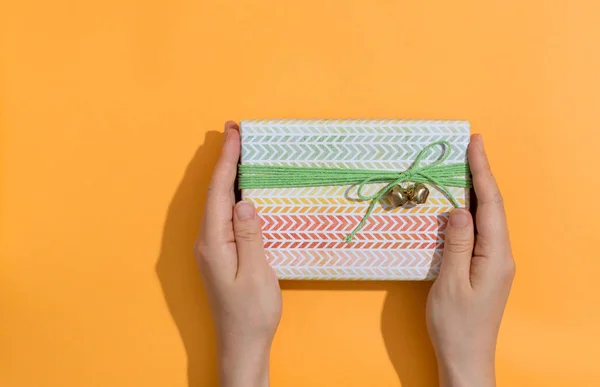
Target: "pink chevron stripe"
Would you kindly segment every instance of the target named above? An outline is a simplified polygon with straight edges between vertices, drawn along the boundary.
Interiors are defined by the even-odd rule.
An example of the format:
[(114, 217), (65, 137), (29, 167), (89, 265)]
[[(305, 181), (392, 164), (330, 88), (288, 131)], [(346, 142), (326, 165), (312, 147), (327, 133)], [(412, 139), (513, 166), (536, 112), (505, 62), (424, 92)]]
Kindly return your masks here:
[(398, 241), (394, 242), (390, 241), (385, 242), (359, 241), (347, 243), (342, 240), (329, 242), (323, 241), (265, 241), (265, 249), (346, 249), (427, 249), (436, 249), (443, 248), (443, 241), (416, 242), (408, 241)]
[[(297, 232), (306, 231), (343, 231), (348, 232), (355, 228), (362, 219), (362, 215), (347, 215), (337, 214), (325, 215), (321, 214), (313, 215), (269, 215), (263, 214), (261, 217), (264, 231), (293, 231)], [(433, 231), (440, 232), (444, 230), (447, 224), (448, 214), (443, 214), (439, 215), (412, 215), (406, 216), (372, 215), (369, 219), (361, 231), (388, 231), (401, 232), (418, 231), (422, 232), (429, 231)]]
[[(331, 242), (342, 241), (347, 237), (348, 233), (335, 231), (329, 232), (315, 231), (317, 232), (272, 231), (264, 231), (263, 236), (264, 240), (269, 242), (282, 241), (326, 241)], [(359, 232), (353, 239), (354, 242), (365, 241), (379, 242), (390, 241), (424, 241), (445, 240), (445, 234), (440, 234), (433, 232), (381, 232), (377, 233), (369, 232)]]

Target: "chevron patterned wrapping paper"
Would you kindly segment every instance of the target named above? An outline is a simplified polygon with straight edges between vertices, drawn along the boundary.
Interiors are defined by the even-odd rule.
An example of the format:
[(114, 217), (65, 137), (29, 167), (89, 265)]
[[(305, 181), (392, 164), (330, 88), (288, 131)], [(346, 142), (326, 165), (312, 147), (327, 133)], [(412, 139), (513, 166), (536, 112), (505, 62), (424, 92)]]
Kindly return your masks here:
[[(444, 242), (444, 231), (452, 205), (444, 195), (430, 186), (430, 195), (427, 203), (411, 208), (392, 208), (387, 199), (378, 204), (364, 227), (350, 244), (343, 240), (361, 220), (369, 204), (356, 198), (356, 186), (330, 186), (324, 187), (261, 189), (246, 189), (242, 191), (242, 198), (254, 203), (263, 223), (263, 232), (267, 258), (280, 279), (341, 280), (433, 280), (438, 274)], [(453, 144), (453, 150), (446, 163), (465, 162), (470, 133), (469, 122), (463, 121), (366, 120), (246, 120), (241, 123), (242, 151), (242, 164), (284, 165), (370, 169), (403, 171), (409, 168), (419, 152), (430, 143), (443, 139)], [(468, 207), (469, 189), (449, 188), (460, 205)], [(431, 151), (421, 164), (433, 162), (440, 154)], [(373, 184), (365, 189), (366, 194), (374, 193), (385, 184)]]

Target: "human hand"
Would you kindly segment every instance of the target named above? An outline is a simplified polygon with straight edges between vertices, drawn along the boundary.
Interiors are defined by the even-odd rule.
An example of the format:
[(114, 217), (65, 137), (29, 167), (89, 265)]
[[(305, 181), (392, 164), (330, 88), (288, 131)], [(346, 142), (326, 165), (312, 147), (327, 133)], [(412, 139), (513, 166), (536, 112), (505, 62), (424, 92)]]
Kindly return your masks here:
[(230, 121), (225, 124), (225, 137), (220, 158), (214, 170), (208, 193), (204, 216), (195, 248), (195, 252), (213, 316), (217, 340), (220, 382), (222, 387), (251, 386), (269, 386), (269, 360), (271, 344), (280, 320), (282, 306), (281, 293), (276, 275), (266, 260), (260, 222), (253, 205), (248, 202), (235, 203), (234, 186), (240, 152), (240, 137), (238, 125)]
[(473, 135), (469, 146), (468, 154), (478, 206), (476, 214), (476, 233), (471, 214), (462, 208), (451, 212), (447, 228), (444, 252), (439, 276), (431, 288), (427, 303), (427, 324), (438, 361), (441, 386), (448, 387), (474, 386), (479, 387), (495, 386), (495, 372), (494, 367), (496, 343), (502, 317), (515, 273), (515, 265), (512, 255), (502, 197), (490, 168), (480, 135)]

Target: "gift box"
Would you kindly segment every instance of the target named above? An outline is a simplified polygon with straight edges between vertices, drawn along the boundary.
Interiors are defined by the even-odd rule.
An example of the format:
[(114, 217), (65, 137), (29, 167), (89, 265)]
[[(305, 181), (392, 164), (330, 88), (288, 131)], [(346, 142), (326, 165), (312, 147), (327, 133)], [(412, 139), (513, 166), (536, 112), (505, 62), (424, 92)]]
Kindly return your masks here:
[[(444, 234), (449, 212), (455, 207), (448, 195), (431, 184), (426, 184), (430, 192), (426, 203), (395, 208), (386, 195), (381, 198), (351, 242), (345, 240), (365, 216), (370, 203), (358, 197), (356, 184), (344, 185), (242, 189), (242, 199), (254, 202), (262, 222), (264, 243), (267, 258), (280, 279), (367, 280), (422, 280), (433, 279), (438, 275), (444, 244)], [(463, 121), (390, 120), (246, 120), (241, 122), (242, 165), (290, 166), (312, 168), (336, 168), (384, 171), (408, 171), (425, 147), (438, 141), (445, 141), (451, 145), (451, 152), (442, 164), (465, 163), (470, 133), (469, 122)], [(469, 188), (447, 187), (459, 206), (469, 208)], [(427, 151), (420, 164), (432, 163), (440, 158), (441, 148)], [(364, 184), (363, 194), (373, 194), (384, 187), (385, 183)]]

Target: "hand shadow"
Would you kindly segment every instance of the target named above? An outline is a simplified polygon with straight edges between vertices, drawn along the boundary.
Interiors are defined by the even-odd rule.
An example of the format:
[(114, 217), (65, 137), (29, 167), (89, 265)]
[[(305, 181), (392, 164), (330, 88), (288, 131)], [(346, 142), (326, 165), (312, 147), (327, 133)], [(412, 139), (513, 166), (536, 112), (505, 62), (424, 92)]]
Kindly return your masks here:
[(432, 282), (393, 282), (388, 285), (388, 292), (382, 312), (381, 328), (388, 355), (400, 379), (402, 387), (438, 387), (437, 364), (427, 329), (425, 316), (427, 298)]
[[(397, 282), (390, 283), (382, 314), (382, 320), (381, 327), (388, 354), (402, 383), (402, 387), (435, 387), (439, 386), (436, 357), (429, 336), (426, 323), (426, 303), (433, 281)], [(431, 264), (428, 277), (432, 278), (438, 276), (443, 248), (442, 244)], [(449, 214), (445, 213), (438, 215), (438, 240), (445, 240), (444, 232), (447, 225)], [(476, 204), (473, 192), (471, 190), (471, 211), (475, 214)]]
[[(337, 290), (378, 291), (384, 290), (388, 291), (382, 312), (381, 321), (381, 330), (388, 354), (403, 387), (437, 387), (438, 380), (437, 373), (437, 365), (427, 330), (425, 318), (425, 311), (427, 296), (432, 282), (413, 282), (407, 281), (397, 282), (387, 281), (369, 282), (337, 281), (333, 282), (319, 281), (281, 281), (281, 290), (316, 290), (333, 291)], [(360, 347), (355, 350), (360, 351)]]
[(210, 178), (211, 172), (220, 152), (223, 134), (212, 130), (206, 134), (204, 143), (198, 150), (189, 164), (182, 180), (169, 206), (164, 228), (160, 255), (156, 264), (156, 273), (161, 284), (166, 302), (179, 331), (187, 356), (188, 387), (197, 387), (217, 385), (214, 331), (209, 308), (193, 253), (193, 246), (200, 223), (206, 198), (206, 188)]

